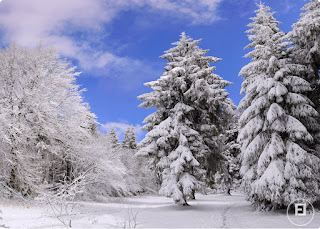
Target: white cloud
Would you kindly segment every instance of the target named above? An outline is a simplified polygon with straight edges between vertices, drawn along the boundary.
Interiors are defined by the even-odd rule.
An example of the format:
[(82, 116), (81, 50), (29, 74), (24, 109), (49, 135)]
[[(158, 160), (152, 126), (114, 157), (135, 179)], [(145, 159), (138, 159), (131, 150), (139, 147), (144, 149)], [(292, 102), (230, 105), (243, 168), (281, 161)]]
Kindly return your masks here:
[(144, 0), (144, 3), (152, 8), (152, 9), (166, 11), (172, 15), (180, 17), (191, 20), (195, 24), (209, 24), (219, 19), (219, 17), (217, 14), (217, 8), (219, 4), (223, 0)]
[[(9, 43), (13, 41), (25, 46), (35, 46), (40, 40), (49, 45), (54, 45), (62, 55), (79, 60), (80, 65), (86, 69), (96, 67), (95, 62), (97, 60), (91, 58), (92, 56), (96, 57), (100, 55), (100, 59), (104, 56), (90, 47), (90, 36), (86, 36), (84, 40), (78, 39), (68, 35), (71, 31), (89, 31), (94, 34), (103, 33), (103, 25), (110, 22), (114, 17), (118, 11), (116, 7), (106, 7), (101, 0), (70, 0), (66, 1), (62, 0), (11, 0), (2, 2), (0, 9), (0, 27), (2, 28), (4, 36), (3, 37), (4, 42)], [(109, 64), (112, 57), (117, 61), (117, 57), (106, 52), (105, 54), (109, 54)], [(107, 65), (108, 61), (103, 64)]]
[[(99, 70), (108, 71), (108, 69), (113, 69), (121, 73), (124, 69), (140, 69), (143, 64), (139, 61), (128, 57), (117, 56), (109, 50), (97, 50), (90, 42), (99, 42), (99, 37), (105, 36), (109, 32), (105, 30), (105, 25), (113, 21), (119, 12), (123, 11), (139, 9), (145, 9), (150, 12), (154, 11), (166, 13), (172, 17), (176, 17), (194, 23), (211, 23), (218, 19), (216, 11), (218, 4), (223, 0), (67, 0), (7, 0), (0, 3), (0, 28), (3, 34), (2, 41), (8, 43), (13, 41), (25, 46), (34, 46), (38, 44), (40, 40), (49, 45), (54, 45), (62, 55), (78, 60), (80, 67), (86, 70)], [(84, 32), (84, 37), (75, 37), (71, 35), (74, 32)], [(148, 72), (152, 72), (149, 68)]]
[[(119, 56), (113, 53), (110, 50), (102, 48), (108, 46), (101, 43), (101, 37), (107, 37), (106, 25), (112, 22), (115, 17), (122, 11), (141, 9), (150, 13), (157, 12), (163, 13), (163, 17), (171, 17), (191, 23), (211, 23), (219, 19), (217, 12), (217, 6), (223, 0), (66, 0), (6, 0), (0, 3), (0, 26), (2, 43), (7, 43), (15, 42), (21, 45), (29, 47), (35, 46), (41, 41), (46, 44), (55, 46), (60, 53), (64, 56), (76, 59), (83, 70), (94, 73), (126, 78), (129, 84), (140, 83), (137, 79), (155, 74), (154, 70), (148, 65), (139, 60), (128, 57)], [(116, 128), (120, 135), (124, 133), (128, 125), (124, 123), (109, 122), (101, 125), (102, 129), (106, 131), (113, 126)], [(138, 138), (144, 135), (144, 131), (140, 130), (141, 125), (134, 125)], [(75, 32), (81, 33), (81, 36), (74, 37)], [(127, 78), (131, 75), (131, 79)], [(132, 77), (134, 74), (136, 78)]]
[[(124, 135), (125, 132), (130, 125), (125, 121), (123, 122), (108, 122), (104, 124), (101, 124), (100, 126), (101, 131), (105, 133), (109, 132), (111, 128), (115, 128), (118, 135), (120, 139), (123, 139)], [(144, 135), (145, 131), (141, 130), (141, 125), (137, 124), (135, 125), (133, 125), (137, 138), (138, 141)]]

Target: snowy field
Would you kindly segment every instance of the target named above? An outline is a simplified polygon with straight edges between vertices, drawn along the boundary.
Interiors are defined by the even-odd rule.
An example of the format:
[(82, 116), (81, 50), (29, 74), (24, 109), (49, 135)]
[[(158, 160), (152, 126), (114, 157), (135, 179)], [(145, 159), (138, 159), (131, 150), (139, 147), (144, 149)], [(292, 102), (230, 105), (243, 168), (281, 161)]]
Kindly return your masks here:
[[(0, 224), (12, 228), (64, 228), (63, 222), (68, 223), (70, 219), (72, 228), (106, 228), (110, 227), (131, 228), (152, 228), (156, 227), (167, 228), (252, 228), (299, 228), (291, 224), (286, 215), (286, 211), (274, 212), (257, 212), (252, 210), (250, 203), (246, 201), (242, 195), (234, 195), (230, 196), (220, 195), (197, 195), (197, 200), (190, 201), (191, 206), (185, 207), (172, 204), (172, 199), (158, 196), (146, 196), (122, 199), (116, 198), (112, 199), (110, 203), (92, 203), (80, 202), (73, 210), (73, 215), (58, 219), (49, 208), (40, 205), (36, 206), (22, 206), (10, 204), (1, 204), (2, 215), (3, 219)], [(318, 209), (313, 220), (309, 225), (300, 228), (320, 228), (320, 213)]]

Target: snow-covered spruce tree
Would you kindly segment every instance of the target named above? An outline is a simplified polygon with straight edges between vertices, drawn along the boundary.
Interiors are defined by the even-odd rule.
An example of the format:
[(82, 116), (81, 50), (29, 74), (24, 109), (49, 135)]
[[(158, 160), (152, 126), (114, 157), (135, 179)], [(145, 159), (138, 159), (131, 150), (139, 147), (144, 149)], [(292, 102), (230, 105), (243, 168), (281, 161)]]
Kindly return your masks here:
[[(295, 63), (304, 65), (306, 66), (306, 70), (303, 78), (308, 81), (311, 85), (312, 90), (306, 93), (307, 97), (315, 104), (315, 109), (320, 113), (320, 84), (319, 80), (320, 60), (320, 2), (316, 0), (309, 0), (307, 4), (302, 8), (305, 12), (301, 14), (301, 18), (292, 27), (293, 29), (286, 35), (286, 39), (291, 40), (291, 46), (288, 50), (290, 51), (290, 56)], [(318, 155), (320, 158), (320, 135), (319, 130), (314, 131), (310, 130), (310, 132), (314, 139), (314, 148), (318, 151)], [(320, 123), (320, 118), (318, 117), (316, 122)]]
[(116, 130), (113, 126), (107, 134), (107, 137), (109, 140), (113, 148), (119, 147), (120, 146), (119, 139), (118, 134), (117, 136)]
[(219, 191), (223, 192), (226, 194), (230, 194), (231, 189), (238, 189), (240, 182), (240, 172), (239, 174), (240, 166), (240, 145), (236, 142), (238, 134), (239, 129), (237, 123), (234, 123), (224, 136), (223, 140), (221, 142), (222, 144), (221, 149), (223, 158), (220, 164), (221, 168), (215, 170), (217, 171), (214, 176), (214, 181), (213, 188), (215, 188)]
[(242, 92), (246, 92), (245, 97), (240, 101), (239, 108), (242, 112), (239, 122), (240, 129), (238, 139), (241, 144), (241, 151), (242, 163), (240, 171), (243, 176), (242, 185), (248, 197), (258, 209), (275, 209), (281, 207), (288, 206), (290, 202), (298, 198), (303, 198), (313, 202), (319, 197), (319, 166), (320, 160), (309, 146), (312, 145), (313, 139), (308, 130), (320, 130), (315, 118), (319, 115), (313, 107), (313, 103), (304, 95), (311, 90), (310, 84), (303, 77), (306, 70), (304, 65), (293, 64), (285, 49), (288, 43), (283, 42), (283, 34), (278, 27), (278, 23), (269, 8), (260, 3), (259, 8), (256, 12), (256, 16), (252, 18), (253, 22), (247, 25), (252, 28), (247, 31), (249, 38), (252, 42), (245, 48), (254, 48), (245, 56), (252, 58), (250, 63), (242, 68), (239, 75), (243, 76)]
[(128, 127), (124, 135), (124, 140), (122, 142), (122, 146), (126, 148), (132, 149), (136, 149), (137, 147), (136, 135), (135, 134), (134, 127), (132, 126), (128, 126)]
[(320, 112), (320, 88), (319, 81), (320, 59), (320, 2), (317, 0), (308, 0), (308, 3), (302, 8), (305, 12), (301, 14), (301, 18), (292, 27), (293, 29), (287, 34), (286, 38), (291, 40), (293, 45), (290, 49), (291, 53), (292, 52), (291, 56), (296, 63), (306, 65), (307, 69), (305, 79), (310, 83), (313, 90), (309, 94), (308, 92), (308, 97), (315, 103), (317, 111)]
[(146, 125), (141, 128), (149, 132), (140, 144), (141, 148), (137, 154), (152, 157), (152, 167), (157, 172), (161, 187), (160, 194), (173, 198), (176, 203), (187, 205), (187, 198), (194, 198), (194, 192), (202, 188), (205, 176), (206, 160), (212, 148), (216, 145), (214, 141), (216, 136), (220, 135), (226, 126), (225, 122), (233, 113), (233, 103), (227, 98), (228, 94), (223, 88), (230, 84), (214, 73), (215, 67), (210, 67), (210, 63), (219, 61), (221, 59), (204, 55), (209, 51), (200, 49), (197, 45), (201, 40), (193, 40), (182, 33), (181, 38), (178, 42), (173, 43), (174, 47), (167, 51), (160, 57), (169, 60), (163, 75), (156, 81), (144, 83), (155, 91), (138, 96), (139, 100), (146, 100), (139, 105), (146, 108), (150, 107), (157, 108), (156, 112), (148, 116), (144, 121)]

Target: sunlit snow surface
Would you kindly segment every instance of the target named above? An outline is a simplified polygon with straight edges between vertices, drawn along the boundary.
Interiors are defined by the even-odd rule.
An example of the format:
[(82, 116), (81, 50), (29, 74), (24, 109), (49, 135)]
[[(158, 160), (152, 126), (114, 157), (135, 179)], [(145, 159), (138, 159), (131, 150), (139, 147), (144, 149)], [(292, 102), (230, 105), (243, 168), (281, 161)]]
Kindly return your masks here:
[[(117, 198), (111, 199), (109, 203), (101, 203), (85, 202), (77, 203), (77, 207), (73, 209), (74, 215), (62, 217), (61, 220), (67, 223), (71, 218), (71, 224), (73, 228), (102, 228), (115, 227), (122, 228), (126, 227), (149, 228), (159, 227), (164, 228), (250, 228), (298, 228), (291, 224), (286, 215), (286, 211), (270, 212), (259, 212), (253, 211), (250, 205), (242, 195), (235, 194), (231, 196), (219, 195), (196, 195), (197, 200), (189, 201), (191, 206), (185, 207), (172, 204), (172, 199), (158, 196), (147, 196), (128, 198), (123, 199)], [(15, 204), (6, 203), (0, 205), (2, 213), (3, 220), (0, 220), (0, 225), (5, 224), (5, 226), (12, 228), (61, 228), (66, 227), (54, 215), (50, 208), (41, 205), (33, 206), (22, 206)], [(304, 228), (320, 228), (320, 213), (318, 209), (315, 214), (313, 221)]]

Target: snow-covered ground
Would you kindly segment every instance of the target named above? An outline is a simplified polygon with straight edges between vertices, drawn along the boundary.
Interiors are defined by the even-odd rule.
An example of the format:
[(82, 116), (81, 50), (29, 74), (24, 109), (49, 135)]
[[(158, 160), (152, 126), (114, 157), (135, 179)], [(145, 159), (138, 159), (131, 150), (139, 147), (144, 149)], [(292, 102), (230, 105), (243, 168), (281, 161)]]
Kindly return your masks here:
[[(3, 220), (0, 220), (0, 228), (3, 223), (6, 227), (14, 228), (46, 228), (50, 227), (58, 228), (65, 227), (61, 221), (67, 224), (71, 220), (72, 227), (77, 228), (91, 228), (124, 227), (131, 228), (135, 227), (148, 228), (158, 227), (167, 228), (210, 228), (255, 228), (259, 227), (268, 228), (297, 228), (297, 226), (291, 224), (286, 215), (286, 211), (270, 212), (261, 212), (253, 211), (249, 202), (245, 201), (244, 196), (237, 194), (231, 196), (221, 195), (196, 195), (197, 200), (189, 201), (191, 206), (185, 207), (176, 205), (172, 203), (172, 199), (158, 196), (145, 196), (121, 199), (119, 198), (114, 198), (108, 203), (80, 202), (73, 210), (74, 215), (62, 217), (60, 222), (49, 208), (41, 205), (31, 206), (22, 206), (15, 204), (1, 204), (2, 216)], [(316, 211), (313, 221), (305, 227), (310, 228), (320, 228), (320, 212)]]

